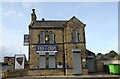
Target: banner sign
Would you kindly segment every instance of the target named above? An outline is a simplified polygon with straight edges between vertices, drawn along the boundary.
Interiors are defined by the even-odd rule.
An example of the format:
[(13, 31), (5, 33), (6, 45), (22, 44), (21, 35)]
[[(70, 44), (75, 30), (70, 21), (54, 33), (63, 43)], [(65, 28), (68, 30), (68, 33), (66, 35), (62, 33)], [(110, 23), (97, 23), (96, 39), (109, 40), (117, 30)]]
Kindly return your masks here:
[(20, 66), (21, 64), (22, 66), (23, 61), (23, 57), (20, 57), (16, 58), (16, 59)]
[(24, 34), (24, 46), (30, 45), (29, 44), (29, 35), (28, 34)]
[(16, 55), (15, 56), (15, 69), (24, 69), (25, 57), (25, 55), (23, 54), (18, 54)]
[(36, 45), (36, 51), (37, 53), (46, 52), (57, 52), (58, 50), (58, 45)]

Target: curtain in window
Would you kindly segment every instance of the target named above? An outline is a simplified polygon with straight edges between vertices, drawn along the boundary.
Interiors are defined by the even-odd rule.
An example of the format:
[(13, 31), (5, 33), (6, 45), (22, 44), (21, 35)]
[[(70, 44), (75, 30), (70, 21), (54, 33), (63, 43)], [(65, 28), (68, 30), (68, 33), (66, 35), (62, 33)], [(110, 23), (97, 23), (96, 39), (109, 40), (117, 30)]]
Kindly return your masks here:
[(78, 42), (78, 32), (75, 28), (72, 32), (72, 41), (74, 42)]
[(42, 31), (40, 33), (40, 43), (45, 43), (45, 33), (46, 32)]
[(49, 43), (54, 43), (54, 33), (52, 32), (50, 32), (49, 37)]

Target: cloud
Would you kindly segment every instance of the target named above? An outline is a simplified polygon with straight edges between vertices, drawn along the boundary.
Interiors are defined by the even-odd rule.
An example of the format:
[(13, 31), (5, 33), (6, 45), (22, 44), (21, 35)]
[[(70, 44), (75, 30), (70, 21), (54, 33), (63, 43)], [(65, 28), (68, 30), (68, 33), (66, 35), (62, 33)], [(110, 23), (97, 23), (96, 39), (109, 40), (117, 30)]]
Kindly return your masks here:
[(14, 56), (16, 54), (21, 54), (19, 53), (26, 54), (27, 57), (27, 48), (23, 47), (23, 37), (22, 39), (23, 36), (21, 31), (17, 30), (17, 31), (13, 29), (9, 28), (5, 27), (7, 26), (2, 26), (2, 28), (1, 27), (0, 29), (2, 29), (2, 33), (3, 35), (2, 36), (2, 40), (0, 42), (0, 62), (3, 61), (4, 56)]
[[(20, 46), (21, 48), (21, 53), (27, 53), (26, 50), (28, 50), (23, 47), (23, 43), (21, 42), (23, 42), (22, 38), (23, 40), (22, 36), (23, 38), (23, 32), (22, 34), (23, 30), (21, 28), (13, 29), (17, 27), (16, 26), (11, 24), (15, 22), (12, 22), (11, 19), (12, 20), (14, 21), (14, 18), (16, 18), (16, 22), (18, 22), (19, 19), (19, 21), (26, 15), (20, 10), (15, 10), (15, 8), (11, 8), (13, 9), (3, 9), (1, 13), (2, 13), (3, 16), (0, 16), (5, 19), (0, 19), (0, 38), (3, 38), (1, 39), (0, 40), (0, 61), (3, 61), (4, 56), (14, 56), (15, 54), (19, 54), (20, 52)], [(10, 20), (11, 21), (10, 22), (6, 22), (8, 21)], [(20, 26), (19, 24), (21, 23), (19, 23), (18, 26)]]
[(3, 13), (6, 17), (7, 16), (15, 15), (17, 13), (13, 10), (9, 10)]
[(3, 35), (2, 31), (3, 33), (3, 28), (1, 22), (0, 23), (0, 62), (3, 61), (3, 54), (2, 50), (3, 42)]
[(0, 56), (0, 62), (3, 62), (4, 60), (2, 56)]
[(3, 14), (5, 17), (12, 16), (23, 17), (25, 15), (21, 12), (18, 12), (14, 10), (10, 10), (3, 12)]
[(22, 13), (17, 14), (18, 17), (23, 17), (25, 15)]
[[(2, 39), (3, 35), (3, 28), (2, 23), (2, 19), (0, 19), (0, 47), (2, 46), (2, 42), (3, 38)], [(0, 49), (0, 50), (1, 50), (2, 49)]]
[(31, 7), (33, 3), (31, 2), (29, 2), (25, 1), (27, 2), (22, 2), (23, 8), (27, 8)]

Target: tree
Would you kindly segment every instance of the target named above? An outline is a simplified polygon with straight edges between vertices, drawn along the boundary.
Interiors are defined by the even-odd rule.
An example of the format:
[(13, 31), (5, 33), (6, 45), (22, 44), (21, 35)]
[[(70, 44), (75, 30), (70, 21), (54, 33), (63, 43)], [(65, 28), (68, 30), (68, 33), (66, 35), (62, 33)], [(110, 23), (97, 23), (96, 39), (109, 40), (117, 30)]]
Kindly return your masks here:
[(98, 53), (97, 55), (102, 55), (102, 53)]
[(109, 55), (112, 59), (113, 58), (118, 55), (114, 50), (112, 50), (108, 53), (108, 57)]

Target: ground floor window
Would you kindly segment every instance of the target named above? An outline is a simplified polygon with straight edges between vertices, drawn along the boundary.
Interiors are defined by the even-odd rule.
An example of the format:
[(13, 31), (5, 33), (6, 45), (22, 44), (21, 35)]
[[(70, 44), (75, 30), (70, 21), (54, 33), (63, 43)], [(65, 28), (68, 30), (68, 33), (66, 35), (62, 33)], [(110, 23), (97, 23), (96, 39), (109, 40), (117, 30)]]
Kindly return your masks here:
[(55, 52), (49, 52), (48, 54), (46, 53), (39, 56), (39, 68), (56, 68), (55, 56)]

